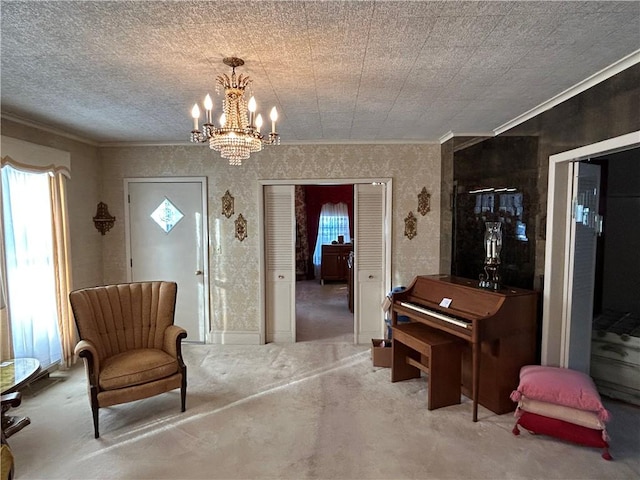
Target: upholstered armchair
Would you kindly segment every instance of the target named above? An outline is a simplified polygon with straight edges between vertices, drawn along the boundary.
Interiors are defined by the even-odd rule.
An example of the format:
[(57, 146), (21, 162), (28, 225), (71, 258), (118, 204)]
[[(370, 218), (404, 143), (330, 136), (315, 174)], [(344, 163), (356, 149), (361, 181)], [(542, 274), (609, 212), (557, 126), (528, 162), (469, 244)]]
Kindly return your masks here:
[(182, 358), (181, 343), (188, 333), (182, 328), (174, 325), (174, 318), (177, 284), (173, 282), (151, 281), (102, 286), (75, 290), (69, 296), (80, 339), (75, 349), (76, 354), (84, 360), (93, 419), (95, 439), (99, 437), (99, 408), (138, 400), (181, 388), (181, 411), (185, 412), (186, 402), (187, 370)]

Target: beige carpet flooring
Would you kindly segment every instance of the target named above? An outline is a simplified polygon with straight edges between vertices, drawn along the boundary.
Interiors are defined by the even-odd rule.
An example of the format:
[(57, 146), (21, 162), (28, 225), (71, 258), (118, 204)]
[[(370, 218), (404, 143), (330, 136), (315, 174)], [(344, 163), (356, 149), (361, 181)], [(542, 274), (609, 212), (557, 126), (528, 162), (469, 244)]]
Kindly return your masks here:
[(57, 373), (25, 390), (23, 404), (14, 413), (29, 415), (33, 423), (9, 439), (17, 462), (17, 479), (454, 479), (640, 479), (640, 408), (604, 399), (613, 416), (609, 426), (613, 461), (603, 461), (598, 450), (524, 432), (517, 437), (512, 434), (513, 414), (496, 415), (480, 406), (478, 423), (471, 422), (471, 403), (465, 397), (460, 405), (427, 411), (425, 378), (391, 384), (389, 368), (372, 367), (369, 345), (353, 345), (353, 319), (346, 307), (344, 284), (323, 285), (319, 298), (312, 293), (313, 285), (301, 285), (298, 306), (298, 343), (259, 346), (205, 345), (184, 345), (189, 381), (186, 413), (180, 413), (178, 391), (100, 410), (101, 439), (94, 439), (83, 368)]
[(354, 332), (353, 315), (348, 308), (348, 287), (346, 283), (327, 283), (320, 285), (316, 280), (296, 281), (296, 342), (303, 342), (338, 343), (343, 342), (354, 343)]

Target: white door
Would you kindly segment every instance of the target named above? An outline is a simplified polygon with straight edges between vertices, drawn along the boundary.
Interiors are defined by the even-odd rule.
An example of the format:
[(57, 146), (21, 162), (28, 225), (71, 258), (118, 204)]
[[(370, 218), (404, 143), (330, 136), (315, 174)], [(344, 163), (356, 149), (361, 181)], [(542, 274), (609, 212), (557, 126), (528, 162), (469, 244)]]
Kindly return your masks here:
[(178, 284), (175, 323), (187, 330), (188, 336), (186, 340), (192, 342), (205, 342), (208, 328), (208, 275), (206, 193), (206, 180), (201, 178), (175, 178), (171, 179), (125, 179), (125, 195), (128, 202), (127, 249), (130, 281), (142, 281), (157, 280), (174, 281)]
[(265, 306), (266, 342), (295, 342), (296, 337), (295, 324), (295, 228), (294, 185), (265, 185), (264, 190), (264, 217), (265, 265)]
[(569, 257), (569, 270), (568, 275), (571, 297), (568, 307), (569, 320), (565, 340), (568, 344), (564, 351), (569, 353), (565, 365), (569, 368), (589, 374), (591, 347), (597, 238), (601, 223), (601, 219), (598, 213), (600, 182), (600, 169), (598, 165), (574, 162), (573, 203), (573, 212), (571, 222), (571, 237), (572, 241)]
[(357, 343), (369, 343), (372, 338), (380, 338), (384, 330), (384, 317), (381, 305), (385, 297), (385, 265), (386, 261), (385, 234), (385, 184), (377, 183), (373, 184), (354, 184), (354, 201), (355, 227), (354, 252), (354, 319), (354, 332)]

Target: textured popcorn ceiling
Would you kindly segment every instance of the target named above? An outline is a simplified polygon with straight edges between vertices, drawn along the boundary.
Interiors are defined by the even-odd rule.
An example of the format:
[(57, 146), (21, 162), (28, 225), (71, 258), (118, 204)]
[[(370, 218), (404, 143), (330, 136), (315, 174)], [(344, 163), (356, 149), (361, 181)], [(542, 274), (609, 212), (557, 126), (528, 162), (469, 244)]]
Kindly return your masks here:
[(103, 144), (130, 142), (179, 143), (187, 140), (191, 128), (190, 107), (209, 91), (215, 99), (218, 118), (221, 99), (215, 96), (214, 76), (231, 71), (222, 62), (223, 56), (239, 56), (247, 62), (239, 71), (253, 77), (253, 89), (264, 117), (274, 104), (280, 112), (279, 130), (285, 143), (375, 142), (380, 141), (435, 141), (449, 132), (460, 134), (489, 132), (640, 48), (640, 2), (556, 2), (294, 1), (290, 2), (118, 1), (113, 2), (1, 1), (1, 107), (4, 116), (54, 128)]

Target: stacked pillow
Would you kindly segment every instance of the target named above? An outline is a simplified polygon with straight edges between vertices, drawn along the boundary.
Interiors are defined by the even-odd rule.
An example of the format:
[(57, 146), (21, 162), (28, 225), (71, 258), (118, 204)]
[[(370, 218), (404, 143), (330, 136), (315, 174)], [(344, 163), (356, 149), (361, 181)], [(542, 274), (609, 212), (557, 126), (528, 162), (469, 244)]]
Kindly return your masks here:
[(544, 434), (583, 445), (603, 448), (603, 458), (610, 460), (608, 437), (605, 424), (610, 420), (610, 414), (602, 404), (600, 396), (592, 379), (584, 373), (564, 368), (533, 365), (521, 367), (520, 374), (520, 382), (518, 388), (512, 392), (511, 399), (518, 404), (515, 414), (517, 420), (513, 430), (514, 434), (519, 435), (518, 424), (532, 433)]

